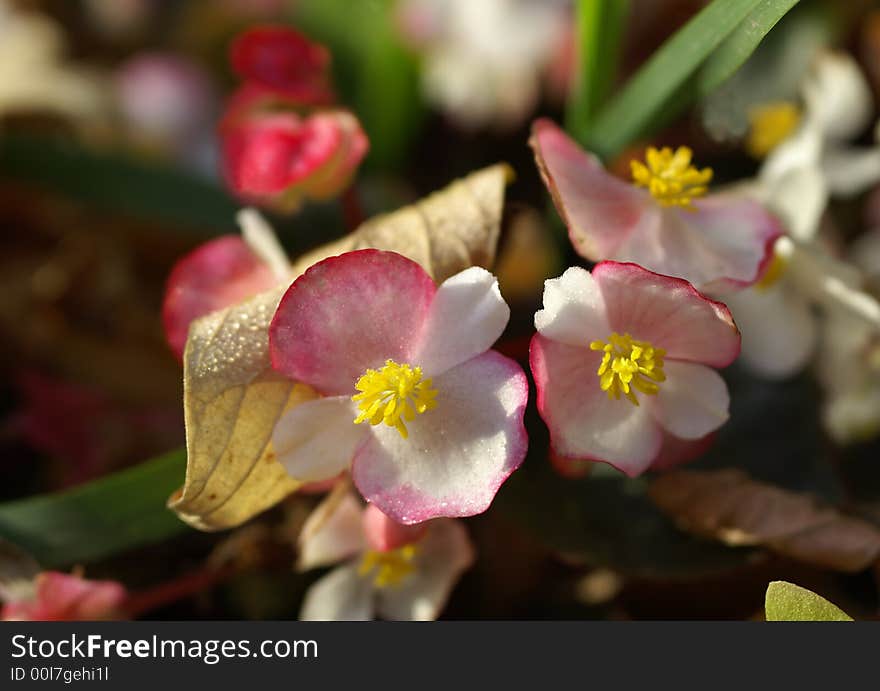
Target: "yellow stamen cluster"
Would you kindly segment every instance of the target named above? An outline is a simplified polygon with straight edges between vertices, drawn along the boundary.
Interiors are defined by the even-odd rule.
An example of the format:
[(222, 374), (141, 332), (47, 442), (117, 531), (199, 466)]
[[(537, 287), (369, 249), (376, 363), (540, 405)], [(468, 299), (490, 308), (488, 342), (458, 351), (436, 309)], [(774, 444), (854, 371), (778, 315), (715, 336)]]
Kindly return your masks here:
[(437, 390), (432, 388), (432, 379), (423, 380), (420, 366), (414, 368), (407, 364), (399, 364), (389, 359), (380, 370), (369, 369), (358, 380), (355, 386), (360, 393), (352, 396), (352, 400), (359, 403), (358, 408), (361, 412), (354, 420), (355, 425), (368, 421), (372, 425), (384, 424), (396, 428), (403, 438), (408, 438), (408, 432), (404, 421), (413, 421), (415, 416), (432, 409), (436, 406)]
[(755, 158), (761, 159), (765, 157), (795, 130), (801, 119), (801, 112), (796, 104), (786, 101), (781, 101), (753, 107), (748, 114), (750, 129), (745, 143), (745, 147), (748, 153)]
[(372, 574), (373, 583), (377, 588), (398, 587), (415, 569), (414, 560), (417, 554), (417, 547), (413, 543), (394, 550), (383, 552), (371, 550), (365, 553), (358, 568), (358, 572), (361, 577), (366, 577)]
[(712, 180), (713, 172), (711, 168), (698, 169), (691, 164), (693, 151), (689, 148), (683, 146), (677, 148), (674, 153), (668, 146), (659, 150), (653, 147), (648, 148), (646, 154), (646, 163), (631, 160), (631, 169), (634, 182), (637, 186), (645, 187), (662, 206), (680, 206), (686, 209), (693, 209), (691, 200), (702, 196), (708, 191), (708, 183)]
[(622, 393), (634, 405), (640, 405), (635, 391), (650, 395), (656, 395), (659, 391), (658, 384), (664, 381), (663, 362), (665, 350), (661, 348), (655, 348), (648, 342), (635, 340), (627, 333), (621, 335), (614, 331), (606, 342), (597, 340), (590, 343), (591, 350), (604, 351), (604, 356), (597, 372), (602, 390), (607, 392), (609, 399), (620, 399)]

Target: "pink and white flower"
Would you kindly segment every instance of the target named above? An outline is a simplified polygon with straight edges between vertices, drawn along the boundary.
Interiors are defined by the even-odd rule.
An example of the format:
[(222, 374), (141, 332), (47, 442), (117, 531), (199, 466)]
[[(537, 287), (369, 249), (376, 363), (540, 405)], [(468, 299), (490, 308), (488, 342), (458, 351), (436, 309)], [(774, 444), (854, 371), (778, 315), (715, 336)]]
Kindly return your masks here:
[(176, 263), (168, 279), (162, 310), (163, 324), (167, 341), (178, 358), (182, 358), (191, 322), (213, 311), (227, 307), (270, 288), (290, 278), (290, 266), (286, 256), (272, 230), (261, 216), (254, 209), (242, 209), (237, 216), (243, 235), (224, 235), (199, 246)]
[(554, 451), (561, 456), (607, 462), (633, 477), (652, 467), (666, 467), (682, 460), (728, 419), (729, 397), (726, 384), (713, 368), (726, 366), (738, 356), (741, 338), (726, 307), (700, 294), (692, 285), (681, 279), (660, 275), (630, 263), (600, 262), (591, 273), (579, 267), (568, 268), (561, 277), (546, 281), (542, 309), (534, 315), (537, 332), (531, 343), (530, 362), (536, 384), (538, 410), (549, 427)]
[(747, 286), (759, 280), (772, 254), (773, 241), (781, 234), (780, 224), (760, 204), (741, 195), (719, 194), (704, 196), (711, 176), (711, 169), (698, 170), (691, 165), (691, 151), (681, 146), (674, 154), (670, 149), (648, 150), (648, 165), (633, 164), (635, 182), (646, 190), (610, 175), (597, 159), (583, 150), (550, 120), (540, 119), (533, 124), (531, 142), (541, 174), (566, 225), (575, 250), (591, 261), (611, 260), (635, 263), (662, 274), (686, 279), (702, 291), (732, 290)]
[(122, 585), (114, 581), (91, 581), (76, 575), (54, 572), (43, 572), (37, 575), (27, 597), (3, 598), (7, 600), (0, 612), (0, 619), (7, 621), (61, 621), (114, 619), (119, 617), (121, 607), (127, 596), (127, 591)]
[(438, 617), (461, 574), (474, 562), (474, 550), (461, 522), (451, 519), (439, 519), (417, 526), (404, 526), (396, 523), (372, 505), (365, 506), (344, 487), (344, 493), (334, 492), (310, 515), (301, 533), (299, 568), (305, 570), (343, 563), (315, 582), (306, 593), (300, 616), (301, 620), (367, 620), (379, 617), (391, 620), (433, 620)]
[(522, 461), (528, 444), (522, 418), (528, 394), (526, 377), (517, 363), (489, 349), (505, 328), (510, 314), (492, 274), (474, 266), (437, 285), (420, 265), (394, 252), (361, 250), (329, 258), (314, 265), (293, 283), (281, 300), (270, 327), (269, 342), (272, 365), (278, 372), (310, 386), (322, 396), (291, 409), (276, 424), (272, 442), (278, 458), (295, 480), (313, 482), (333, 477), (351, 465), (353, 480), (363, 496), (396, 521), (409, 525), (437, 517), (471, 516), (487, 509), (500, 486)]

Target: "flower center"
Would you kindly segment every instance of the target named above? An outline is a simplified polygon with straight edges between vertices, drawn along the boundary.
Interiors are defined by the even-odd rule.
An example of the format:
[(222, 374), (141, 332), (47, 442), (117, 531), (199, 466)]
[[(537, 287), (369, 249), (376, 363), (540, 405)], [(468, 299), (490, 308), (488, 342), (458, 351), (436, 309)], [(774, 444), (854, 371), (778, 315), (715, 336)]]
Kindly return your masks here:
[(760, 159), (766, 156), (785, 139), (790, 135), (800, 122), (801, 118), (800, 109), (793, 103), (786, 101), (780, 101), (752, 107), (748, 114), (750, 129), (745, 144), (747, 152), (754, 157)]
[(418, 551), (416, 545), (409, 544), (397, 549), (384, 552), (370, 550), (365, 553), (358, 568), (358, 574), (362, 577), (372, 576), (374, 586), (381, 588), (399, 586), (415, 569), (414, 559)]
[(607, 342), (598, 340), (591, 342), (590, 349), (605, 352), (597, 372), (602, 390), (607, 392), (609, 399), (620, 399), (622, 392), (633, 405), (640, 405), (635, 391), (650, 395), (656, 395), (659, 391), (659, 383), (665, 381), (665, 375), (663, 371), (663, 359), (666, 351), (661, 348), (655, 348), (648, 342), (635, 340), (627, 333), (621, 335), (614, 331), (609, 337)]
[(690, 148), (683, 146), (677, 148), (674, 153), (668, 146), (659, 150), (653, 147), (648, 148), (646, 154), (646, 163), (631, 160), (631, 170), (635, 186), (646, 187), (652, 196), (663, 206), (680, 206), (686, 209), (693, 209), (692, 199), (703, 196), (708, 190), (707, 186), (713, 175), (712, 169), (707, 167), (699, 170), (691, 164), (693, 152)]
[(357, 425), (367, 421), (372, 425), (377, 425), (383, 422), (388, 426), (395, 427), (403, 438), (409, 437), (405, 421), (412, 421), (416, 415), (432, 409), (436, 406), (437, 389), (432, 388), (432, 379), (422, 379), (421, 367), (412, 368), (409, 364), (399, 364), (389, 359), (380, 370), (368, 369), (358, 380), (354, 387), (361, 392), (352, 396), (352, 400), (358, 403), (359, 414), (353, 422)]

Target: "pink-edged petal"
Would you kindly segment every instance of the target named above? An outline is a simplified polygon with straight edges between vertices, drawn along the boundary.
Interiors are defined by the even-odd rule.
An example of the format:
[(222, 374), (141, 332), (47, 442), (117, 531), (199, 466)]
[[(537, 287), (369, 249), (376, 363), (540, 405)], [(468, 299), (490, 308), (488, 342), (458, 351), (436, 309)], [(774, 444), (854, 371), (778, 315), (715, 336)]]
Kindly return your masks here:
[(742, 359), (750, 369), (764, 377), (772, 379), (782, 379), (794, 375), (807, 365), (816, 347), (817, 337), (816, 319), (807, 300), (795, 290), (788, 289), (784, 276), (780, 282), (765, 289), (755, 288), (734, 294), (726, 298), (742, 334)]
[(480, 267), (471, 267), (447, 279), (438, 288), (427, 314), (420, 341), (413, 356), (415, 364), (421, 367), (426, 376), (435, 376), (490, 349), (503, 332), (509, 319), (510, 311), (500, 292), (497, 280), (492, 274)]
[(363, 504), (352, 495), (348, 487), (342, 487), (342, 493), (332, 493), (312, 512), (303, 527), (298, 541), (299, 557), (297, 564), (298, 569), (302, 571), (331, 565), (350, 558), (364, 551), (367, 547), (362, 527)]
[(356, 381), (369, 368), (382, 367), (387, 359), (417, 365), (412, 357), (436, 291), (435, 283), (420, 265), (396, 253), (376, 250), (359, 250), (323, 260), (313, 266), (294, 282), (283, 297), (270, 326), (269, 341), (273, 367), (285, 375), (308, 384), (324, 394), (354, 394)]
[(778, 219), (756, 201), (745, 196), (732, 194), (716, 194), (697, 201), (695, 212), (677, 212), (696, 232), (696, 238), (702, 241), (707, 255), (713, 260), (711, 273), (699, 288), (714, 291), (721, 287), (738, 288), (749, 286), (761, 278), (767, 265), (773, 256), (773, 248), (776, 241), (784, 232)]
[(698, 459), (707, 452), (714, 442), (716, 434), (712, 433), (698, 439), (683, 439), (676, 437), (664, 430), (663, 442), (660, 454), (651, 466), (651, 471), (662, 471), (671, 469)]
[(364, 509), (362, 522), (363, 532), (371, 549), (382, 552), (392, 550), (417, 541), (423, 536), (428, 527), (426, 523), (411, 525), (403, 525), (390, 518), (374, 505), (370, 504)]
[(767, 261), (772, 257), (772, 244), (781, 233), (780, 223), (757, 202), (742, 195), (714, 195), (698, 201), (691, 211), (674, 208), (663, 209), (661, 223), (642, 228), (639, 233), (633, 233), (610, 258), (617, 261), (635, 263), (658, 273), (687, 280), (702, 290), (725, 288), (729, 290), (749, 285), (760, 277)]
[(605, 339), (610, 332), (603, 295), (592, 275), (581, 267), (570, 267), (558, 278), (545, 280), (543, 299), (543, 308), (535, 313), (535, 327), (542, 334), (548, 338), (572, 345), (585, 345), (597, 339)]
[(451, 519), (440, 519), (431, 523), (426, 535), (416, 546), (415, 571), (397, 587), (389, 587), (379, 590), (376, 595), (376, 606), (378, 614), (385, 619), (399, 621), (431, 621), (436, 619), (444, 608), (449, 596), (460, 577), (474, 562), (475, 553), (464, 526), (458, 521)]
[(394, 428), (382, 425), (373, 428), (373, 438), (359, 449), (352, 468), (354, 482), (363, 495), (394, 520), (408, 525), (437, 517), (471, 516), (486, 511), (501, 485), (523, 461), (527, 446), (527, 437), (523, 424), (523, 415), (528, 395), (528, 384), (524, 373), (518, 364), (494, 351), (489, 351), (434, 378), (434, 386), (438, 391), (436, 407), (407, 424), (409, 439), (403, 439)]
[(573, 246), (578, 253), (591, 260), (599, 260), (614, 256), (618, 248), (633, 234), (639, 232), (642, 226), (656, 224), (659, 209), (648, 193), (618, 179), (607, 172), (595, 156), (588, 154), (550, 120), (540, 119), (533, 123), (530, 144), (535, 154), (537, 166), (560, 214), (566, 223)]
[(597, 373), (602, 354), (585, 347), (574, 347), (536, 334), (531, 341), (530, 362), (536, 385), (538, 410), (549, 429), (554, 451), (561, 456), (608, 462), (630, 476), (636, 476), (649, 467), (660, 451), (662, 439), (661, 429), (645, 404), (634, 406), (627, 399), (611, 400), (600, 388)]
[(618, 333), (628, 333), (634, 338), (648, 342), (666, 350), (666, 358), (698, 362), (718, 367), (729, 365), (738, 355), (740, 348), (740, 336), (732, 317), (726, 306), (701, 294), (687, 281), (658, 274), (634, 264), (611, 262), (602, 262), (593, 269), (593, 276), (602, 291), (611, 328)]
[(649, 406), (657, 419), (664, 428), (673, 435), (682, 439), (699, 439), (714, 431), (726, 422), (729, 417), (729, 395), (726, 384), (719, 374), (711, 368), (694, 363), (669, 361), (665, 363), (664, 370), (667, 380), (661, 384), (659, 394), (650, 398)]
[(355, 561), (335, 569), (315, 582), (306, 592), (299, 618), (304, 621), (370, 621), (374, 615), (373, 587), (369, 579), (361, 577), (358, 572), (359, 563)]
[(168, 279), (162, 310), (163, 325), (168, 343), (178, 357), (182, 357), (190, 324), (195, 319), (216, 310), (229, 306), (274, 286), (277, 280), (270, 267), (261, 261), (249, 248), (239, 235), (226, 235), (205, 243), (177, 262)]
[(358, 446), (363, 442), (367, 433), (363, 426), (354, 424), (356, 406), (348, 396), (335, 396), (307, 401), (285, 412), (275, 425), (272, 437), (272, 445), (278, 460), (295, 480), (302, 482), (316, 482), (335, 477), (349, 466)]

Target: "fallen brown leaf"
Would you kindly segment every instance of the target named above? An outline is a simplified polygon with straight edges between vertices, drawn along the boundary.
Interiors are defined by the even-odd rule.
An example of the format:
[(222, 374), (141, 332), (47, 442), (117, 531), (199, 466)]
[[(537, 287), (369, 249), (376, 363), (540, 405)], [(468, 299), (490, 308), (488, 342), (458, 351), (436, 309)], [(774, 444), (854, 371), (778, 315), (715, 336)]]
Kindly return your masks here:
[(651, 484), (648, 494), (657, 506), (687, 532), (717, 540), (731, 546), (763, 546), (785, 556), (826, 568), (849, 572), (862, 571), (880, 558), (880, 529), (863, 520), (847, 516), (830, 507), (823, 506), (812, 496), (793, 492), (754, 480), (742, 471), (731, 469), (715, 471), (678, 471), (662, 475)]

